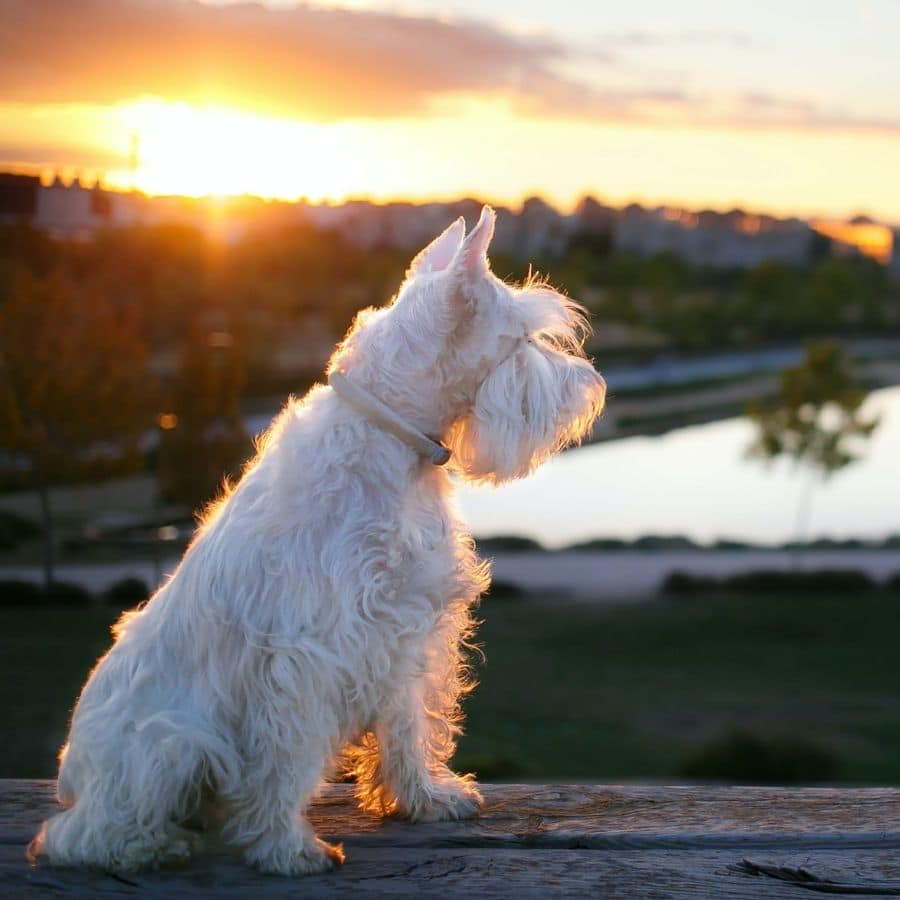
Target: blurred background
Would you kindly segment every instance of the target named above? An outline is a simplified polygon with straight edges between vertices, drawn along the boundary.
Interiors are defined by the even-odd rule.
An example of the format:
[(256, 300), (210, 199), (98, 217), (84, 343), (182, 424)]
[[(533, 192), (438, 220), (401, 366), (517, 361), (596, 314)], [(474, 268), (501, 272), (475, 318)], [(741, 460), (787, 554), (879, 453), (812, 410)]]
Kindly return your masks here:
[(900, 114), (900, 8), (890, 1), (801, 0), (751, 9), (735, 2), (639, 0), (625, 5), (499, 0), (223, 3), (192, 0), (16, 0), (0, 4), (0, 777), (51, 776), (75, 696), (121, 611), (142, 601), (175, 565), (194, 529), (194, 514), (237, 472), (287, 395), (308, 390), (357, 309), (390, 299), (412, 255), (459, 214), (472, 225), (484, 200), (500, 212), (491, 263), (499, 276), (521, 280), (533, 268), (590, 309), (596, 331), (587, 348), (609, 383), (608, 409), (590, 442), (553, 460), (532, 478), (495, 491), (462, 487), (459, 498), (484, 554), (494, 558), (495, 585), (482, 604), (485, 659), (456, 763), (488, 780), (632, 779), (777, 783), (900, 783)]

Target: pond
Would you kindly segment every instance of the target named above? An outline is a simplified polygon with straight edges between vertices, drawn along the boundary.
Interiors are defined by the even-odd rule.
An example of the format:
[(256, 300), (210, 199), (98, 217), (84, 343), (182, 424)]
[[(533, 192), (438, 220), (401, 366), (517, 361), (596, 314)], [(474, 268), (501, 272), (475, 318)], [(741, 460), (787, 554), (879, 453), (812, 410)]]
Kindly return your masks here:
[[(631, 538), (649, 534), (677, 534), (705, 543), (724, 538), (763, 543), (781, 543), (794, 538), (797, 504), (811, 476), (808, 470), (783, 461), (767, 465), (744, 454), (753, 437), (753, 426), (745, 419), (729, 419), (715, 423), (678, 429), (662, 436), (629, 438), (577, 448), (554, 458), (530, 478), (495, 489), (460, 485), (458, 503), (477, 536), (520, 535), (534, 538), (550, 548), (598, 537)], [(879, 539), (900, 532), (900, 386), (872, 392), (863, 409), (882, 418), (861, 459), (814, 488), (808, 537)]]

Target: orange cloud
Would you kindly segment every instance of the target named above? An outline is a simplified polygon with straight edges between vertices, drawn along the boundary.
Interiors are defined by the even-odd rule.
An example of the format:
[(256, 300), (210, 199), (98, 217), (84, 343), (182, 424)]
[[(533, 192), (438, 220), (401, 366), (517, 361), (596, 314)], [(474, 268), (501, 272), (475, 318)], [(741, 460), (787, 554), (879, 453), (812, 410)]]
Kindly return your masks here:
[(257, 4), (209, 5), (190, 0), (81, 0), (77, 3), (42, 0), (8, 0), (0, 5), (0, 99), (7, 101), (109, 103), (144, 95), (193, 102), (222, 102), (265, 112), (319, 120), (421, 113), (433, 96), (451, 92), (506, 91), (540, 99), (547, 93), (579, 92), (579, 87), (555, 76), (548, 65), (566, 55), (563, 46), (549, 38), (517, 35), (474, 21), (450, 21), (388, 12), (314, 7), (270, 8)]
[(314, 121), (415, 116), (434, 110), (438, 99), (464, 94), (505, 98), (513, 112), (605, 122), (636, 122), (709, 127), (762, 127), (900, 132), (900, 119), (864, 117), (803, 98), (777, 97), (759, 91), (727, 96), (720, 91), (688, 91), (676, 84), (633, 84), (613, 87), (569, 74), (580, 57), (615, 65), (620, 49), (669, 42), (753, 46), (751, 38), (741, 33), (702, 31), (663, 35), (641, 32), (601, 38), (602, 47), (587, 51), (549, 35), (520, 34), (472, 19), (445, 19), (380, 10), (310, 6), (272, 7), (246, 1), (224, 5), (189, 0), (1, 0), (0, 5), (0, 103), (54, 104), (59, 103), (109, 104), (149, 95), (172, 101), (242, 108), (253, 112)]

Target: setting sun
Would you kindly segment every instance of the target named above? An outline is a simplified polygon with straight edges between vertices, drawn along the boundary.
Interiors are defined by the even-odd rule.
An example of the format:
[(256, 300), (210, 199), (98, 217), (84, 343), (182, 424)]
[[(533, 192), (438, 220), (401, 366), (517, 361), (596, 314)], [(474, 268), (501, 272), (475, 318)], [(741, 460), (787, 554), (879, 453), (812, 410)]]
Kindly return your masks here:
[(174, 194), (193, 196), (252, 194), (267, 198), (294, 199), (301, 196), (318, 199), (343, 193), (353, 164), (335, 126), (316, 125), (250, 114), (219, 106), (199, 106), (146, 99), (120, 108), (121, 126), (134, 140), (133, 169), (110, 172), (108, 180), (119, 187), (131, 186), (150, 194)]

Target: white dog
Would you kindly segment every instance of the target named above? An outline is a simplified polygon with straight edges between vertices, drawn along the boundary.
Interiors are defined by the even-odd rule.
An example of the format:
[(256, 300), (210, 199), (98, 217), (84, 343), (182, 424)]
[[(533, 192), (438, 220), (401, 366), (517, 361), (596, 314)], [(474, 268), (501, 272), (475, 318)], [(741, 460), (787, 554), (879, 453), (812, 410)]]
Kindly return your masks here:
[(313, 794), (340, 760), (355, 777), (361, 807), (427, 822), (473, 816), (482, 800), (472, 777), (455, 775), (448, 766), (460, 728), (460, 699), (472, 685), (465, 653), (474, 623), (470, 612), (489, 579), (452, 504), (453, 482), (441, 464), (452, 454), (452, 469), (463, 479), (494, 484), (526, 475), (558, 449), (586, 434), (604, 405), (605, 384), (580, 349), (587, 324), (579, 307), (542, 284), (506, 285), (489, 272), (487, 256), (495, 215), (487, 206), (469, 236), (460, 218), (415, 258), (395, 300), (384, 309), (363, 311), (329, 363), (331, 382), (287, 403), (238, 483), (208, 511), (178, 570), (144, 607), (124, 615), (114, 630), (117, 642), (95, 668), (81, 694), (61, 756), (57, 796), (66, 809), (43, 825), (29, 852), (60, 865), (92, 865), (125, 872), (188, 856), (194, 840), (183, 824), (211, 797), (221, 817), (221, 836), (264, 872), (292, 875), (323, 871), (344, 860), (342, 849), (318, 840), (304, 814)]

